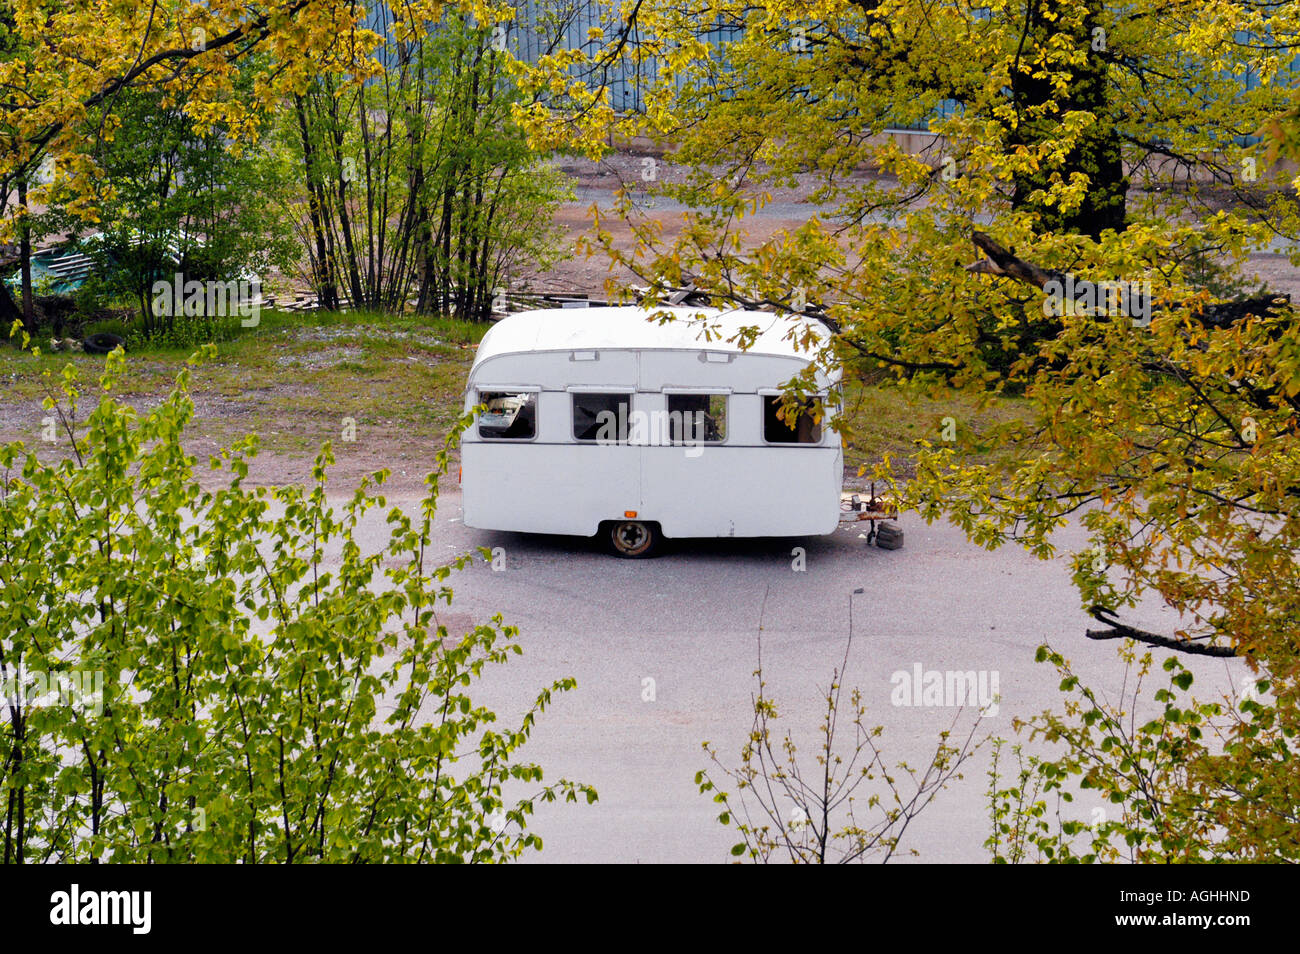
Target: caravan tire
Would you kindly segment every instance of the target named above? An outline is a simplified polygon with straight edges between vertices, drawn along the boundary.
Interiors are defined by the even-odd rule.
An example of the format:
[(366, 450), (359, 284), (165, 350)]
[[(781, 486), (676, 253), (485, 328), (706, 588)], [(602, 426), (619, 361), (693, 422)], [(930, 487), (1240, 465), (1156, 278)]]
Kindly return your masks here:
[(656, 524), (635, 520), (622, 520), (609, 522), (605, 528), (605, 539), (612, 552), (619, 556), (627, 558), (644, 558), (653, 554), (659, 546), (661, 535)]

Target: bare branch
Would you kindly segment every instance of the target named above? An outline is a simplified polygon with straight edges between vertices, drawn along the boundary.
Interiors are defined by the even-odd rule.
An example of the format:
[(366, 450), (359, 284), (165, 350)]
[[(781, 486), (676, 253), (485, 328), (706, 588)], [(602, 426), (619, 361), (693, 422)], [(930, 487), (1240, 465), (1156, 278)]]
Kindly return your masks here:
[(1100, 606), (1094, 606), (1089, 610), (1092, 616), (1112, 629), (1106, 630), (1087, 630), (1085, 635), (1090, 639), (1097, 640), (1128, 638), (1147, 644), (1188, 654), (1218, 657), (1236, 657), (1240, 655), (1231, 647), (1208, 645), (1162, 636), (1132, 627), (1118, 621), (1110, 610)]

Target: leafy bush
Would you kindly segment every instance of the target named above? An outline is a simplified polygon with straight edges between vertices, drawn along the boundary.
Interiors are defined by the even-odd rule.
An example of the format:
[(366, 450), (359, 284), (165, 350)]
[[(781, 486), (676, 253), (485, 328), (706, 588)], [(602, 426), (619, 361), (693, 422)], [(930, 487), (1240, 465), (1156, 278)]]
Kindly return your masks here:
[[(1194, 674), (1174, 655), (1161, 663), (1168, 680), (1145, 701), (1142, 686), (1154, 672), (1152, 652), (1138, 656), (1130, 640), (1118, 650), (1127, 667), (1122, 694), (1114, 702), (1081, 682), (1063, 655), (1045, 645), (1038, 648), (1036, 661), (1054, 667), (1067, 702), (1064, 716), (1049, 712), (1015, 727), (1028, 730), (1029, 738), (1060, 747), (1058, 757), (1027, 753), (1013, 745), (1014, 772), (1007, 771), (999, 745), (989, 777), (988, 800), (993, 830), (985, 843), (994, 862), (1117, 863), (1295, 862), (1300, 856), (1296, 813), (1295, 730), (1288, 723), (1285, 703), (1274, 695), (1276, 684), (1261, 668), (1243, 679), (1238, 698), (1206, 703), (1190, 696)], [(1085, 794), (1102, 803), (1084, 814), (1075, 799)]]
[[(204, 490), (180, 441), (193, 409), (185, 369), (166, 400), (143, 416), (113, 396), (125, 358), (109, 354), (97, 406), (79, 426), (77, 372), (69, 365), (45, 402), (72, 444), (70, 458), (48, 464), (17, 442), (0, 447), (0, 671), (10, 695), (0, 717), (0, 794), (6, 862), (187, 862), (500, 861), (542, 845), (525, 827), (536, 800), (596, 798), (593, 789), (565, 780), (543, 786), (541, 767), (517, 759), (540, 711), (574, 682), (565, 678), (542, 690), (518, 728), (495, 728), (496, 716), (467, 694), (482, 669), (521, 651), (499, 616), (456, 638), (439, 620), (439, 607), (452, 599), (447, 576), (471, 557), (436, 565), (430, 558), (430, 534), (448, 454), (442, 450), (417, 515), (388, 511), (389, 540), (376, 552), (364, 553), (355, 533), (362, 517), (386, 501), (374, 492), (388, 472), (374, 474), (337, 513), (326, 501), (327, 445), (316, 460), (311, 487), (245, 488), (254, 436), (212, 458), (221, 486)], [(75, 689), (46, 694), (45, 673)], [(326, 552), (340, 554), (337, 569), (326, 566)]]
[(133, 325), (128, 340), (129, 345), (134, 351), (192, 348), (206, 344), (228, 342), (238, 337), (241, 331), (241, 319), (237, 316), (215, 316), (199, 315), (177, 317), (172, 324), (155, 327), (152, 333), (146, 333), (144, 327), (138, 322)]

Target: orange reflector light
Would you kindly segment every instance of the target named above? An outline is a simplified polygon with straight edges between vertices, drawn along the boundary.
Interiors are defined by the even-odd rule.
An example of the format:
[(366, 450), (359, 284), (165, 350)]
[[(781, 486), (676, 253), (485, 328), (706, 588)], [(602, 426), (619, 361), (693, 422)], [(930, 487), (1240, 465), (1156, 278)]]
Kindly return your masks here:
[(637, 515), (637, 511), (632, 510), (628, 510), (623, 513), (626, 518), (635, 518)]

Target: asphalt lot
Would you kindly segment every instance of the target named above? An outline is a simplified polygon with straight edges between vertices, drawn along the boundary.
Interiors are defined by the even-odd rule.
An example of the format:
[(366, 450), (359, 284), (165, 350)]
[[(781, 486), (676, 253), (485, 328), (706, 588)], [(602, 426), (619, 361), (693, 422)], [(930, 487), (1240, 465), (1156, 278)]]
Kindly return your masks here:
[[(1095, 623), (1080, 609), (1066, 560), (1085, 540), (1077, 527), (1061, 532), (1058, 559), (1043, 562), (1013, 547), (990, 553), (966, 542), (959, 530), (903, 514), (906, 547), (893, 552), (866, 545), (855, 528), (816, 538), (674, 542), (663, 556), (646, 560), (618, 560), (586, 540), (470, 530), (460, 523), (459, 494), (447, 491), (440, 502), (435, 545), (449, 553), (478, 546), (501, 548), (504, 570), (480, 563), (452, 577), (455, 599), (444, 621), (457, 632), (498, 612), (519, 629), (524, 655), (486, 673), (473, 698), (495, 708), (505, 722), (517, 722), (544, 684), (571, 675), (579, 684), (541, 716), (525, 755), (543, 766), (550, 781), (562, 776), (593, 784), (601, 796), (595, 805), (540, 805), (532, 829), (544, 837), (544, 862), (714, 862), (726, 860), (735, 836), (716, 822), (717, 807), (694, 786), (695, 772), (710, 765), (700, 743), (709, 739), (733, 766), (750, 729), (760, 633), (768, 695), (777, 702), (783, 724), (810, 758), (815, 754), (823, 691), (844, 655), (852, 608), (853, 639), (844, 686), (861, 688), (868, 723), (885, 727), (883, 746), (890, 760), (925, 766), (938, 733), (954, 721), (968, 729), (976, 709), (892, 705), (897, 672), (975, 670), (998, 680), (997, 713), (983, 718), (980, 733), (1015, 739), (1011, 720), (1061, 706), (1055, 672), (1032, 658), (1044, 641), (1065, 653), (1084, 681), (1118, 699), (1125, 674), (1114, 644), (1088, 641), (1083, 631)], [(910, 827), (904, 848), (915, 848), (923, 862), (983, 862), (989, 825), (986, 793), (990, 748), (985, 746), (954, 785)], [(1230, 693), (1247, 671), (1241, 662), (1182, 657), (1196, 675), (1198, 697)], [(1175, 618), (1155, 607), (1128, 617), (1136, 624), (1168, 633)], [(794, 570), (794, 547), (806, 550), (806, 570)], [(1075, 810), (1085, 819), (1091, 807), (1085, 799)]]

